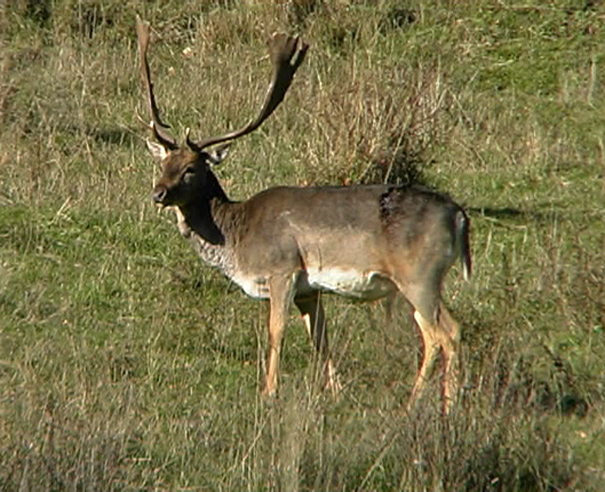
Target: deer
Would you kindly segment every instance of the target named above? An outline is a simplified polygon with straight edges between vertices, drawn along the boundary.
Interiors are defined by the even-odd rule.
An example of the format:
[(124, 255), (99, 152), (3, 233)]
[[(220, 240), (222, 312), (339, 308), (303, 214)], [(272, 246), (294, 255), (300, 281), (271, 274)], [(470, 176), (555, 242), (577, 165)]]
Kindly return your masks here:
[(299, 310), (320, 361), (324, 388), (336, 393), (341, 389), (330, 353), (322, 293), (331, 293), (359, 300), (370, 301), (402, 295), (413, 308), (413, 316), (423, 340), (422, 361), (411, 391), (408, 409), (420, 398), (438, 357), (442, 359), (442, 401), (447, 412), (459, 392), (459, 373), (460, 327), (441, 300), (442, 284), (453, 263), (460, 259), (465, 280), (471, 277), (471, 256), (469, 242), (469, 219), (463, 209), (448, 196), (422, 187), (373, 184), (342, 186), (279, 186), (266, 189), (244, 201), (233, 201), (228, 198), (213, 170), (226, 156), (233, 141), (256, 130), (282, 102), (297, 70), (305, 58), (309, 45), (300, 38), (278, 33), (269, 38), (268, 45), (273, 71), (264, 101), (257, 116), (239, 129), (199, 141), (191, 140), (189, 128), (185, 133), (185, 146), (179, 145), (161, 118), (156, 103), (147, 55), (150, 38), (150, 25), (138, 18), (136, 27), (139, 47), (142, 79), (151, 120), (147, 125), (155, 139), (147, 139), (147, 146), (161, 165), (161, 176), (153, 189), (152, 198), (157, 206), (174, 208), (178, 229), (204, 262), (220, 270), (251, 298), (268, 300), (268, 350), (263, 395), (271, 399), (277, 395), (280, 357), (285, 325), (292, 303)]

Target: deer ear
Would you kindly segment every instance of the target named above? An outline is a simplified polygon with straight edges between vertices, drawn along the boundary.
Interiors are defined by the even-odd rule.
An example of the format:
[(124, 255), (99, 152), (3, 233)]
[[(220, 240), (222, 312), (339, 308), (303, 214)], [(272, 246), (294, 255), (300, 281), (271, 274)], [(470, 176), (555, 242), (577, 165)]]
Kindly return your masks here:
[(218, 165), (227, 157), (231, 143), (228, 143), (218, 147), (207, 155), (210, 157), (208, 159), (211, 165)]
[(162, 145), (148, 139), (147, 138), (146, 143), (148, 148), (154, 157), (159, 161), (163, 160), (168, 154), (168, 149)]

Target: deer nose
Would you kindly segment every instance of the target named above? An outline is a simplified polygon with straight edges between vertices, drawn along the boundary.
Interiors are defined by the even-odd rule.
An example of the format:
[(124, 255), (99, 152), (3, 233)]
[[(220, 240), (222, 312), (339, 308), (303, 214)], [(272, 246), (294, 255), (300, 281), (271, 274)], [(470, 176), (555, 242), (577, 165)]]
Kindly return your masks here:
[(165, 187), (157, 187), (154, 191), (152, 196), (153, 200), (156, 204), (162, 204), (167, 195), (167, 191)]

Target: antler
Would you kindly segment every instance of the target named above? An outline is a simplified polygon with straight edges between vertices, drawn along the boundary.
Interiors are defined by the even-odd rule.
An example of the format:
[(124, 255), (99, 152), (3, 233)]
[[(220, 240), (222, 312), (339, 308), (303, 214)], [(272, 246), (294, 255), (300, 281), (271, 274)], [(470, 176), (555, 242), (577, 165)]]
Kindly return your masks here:
[(274, 66), (274, 72), (262, 107), (257, 117), (238, 130), (206, 139), (196, 143), (191, 141), (187, 132), (187, 145), (194, 150), (199, 151), (212, 145), (235, 139), (251, 132), (258, 128), (272, 113), (282, 101), (292, 81), (294, 74), (303, 61), (309, 45), (297, 37), (292, 37), (282, 33), (275, 33), (268, 42), (270, 57)]
[(141, 71), (143, 83), (146, 89), (148, 105), (152, 120), (149, 125), (159, 143), (170, 150), (175, 150), (178, 146), (175, 139), (169, 134), (167, 130), (169, 126), (163, 123), (160, 118), (153, 91), (153, 85), (150, 79), (149, 65), (147, 59), (147, 52), (150, 36), (150, 28), (149, 23), (143, 21), (137, 15), (136, 28), (141, 60)]

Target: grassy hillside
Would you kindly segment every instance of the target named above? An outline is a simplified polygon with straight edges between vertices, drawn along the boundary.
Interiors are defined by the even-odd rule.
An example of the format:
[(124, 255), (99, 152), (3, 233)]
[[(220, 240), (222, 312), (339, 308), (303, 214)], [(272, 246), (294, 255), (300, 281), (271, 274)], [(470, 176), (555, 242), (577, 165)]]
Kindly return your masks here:
[[(350, 1), (292, 0), (288, 2), (83, 0), (18, 0), (0, 5), (0, 490), (545, 490), (600, 490), (605, 476), (605, 8), (591, 0), (508, 1)], [(143, 144), (146, 135), (135, 114), (144, 111), (134, 25), (137, 12), (155, 28), (150, 57), (159, 105), (178, 136), (188, 127), (200, 138), (241, 125), (257, 110), (269, 75), (264, 41), (275, 29), (302, 34), (312, 47), (283, 105), (256, 133), (239, 141), (217, 172), (231, 198), (241, 199), (272, 185), (366, 182), (421, 183), (448, 193), (467, 208), (472, 221), (473, 280), (466, 284), (455, 266), (443, 293), (463, 328), (464, 381), (461, 402), (449, 418), (440, 416), (437, 381), (426, 399), (409, 415), (404, 409), (423, 349), (405, 302), (399, 301), (394, 326), (387, 326), (381, 304), (353, 304), (332, 296), (325, 300), (333, 349), (344, 390), (336, 400), (318, 390), (317, 363), (303, 327), (293, 310), (283, 350), (281, 398), (269, 405), (257, 395), (264, 370), (266, 305), (251, 300), (218, 273), (203, 265), (177, 232), (171, 213), (156, 211), (149, 197), (159, 170)]]

